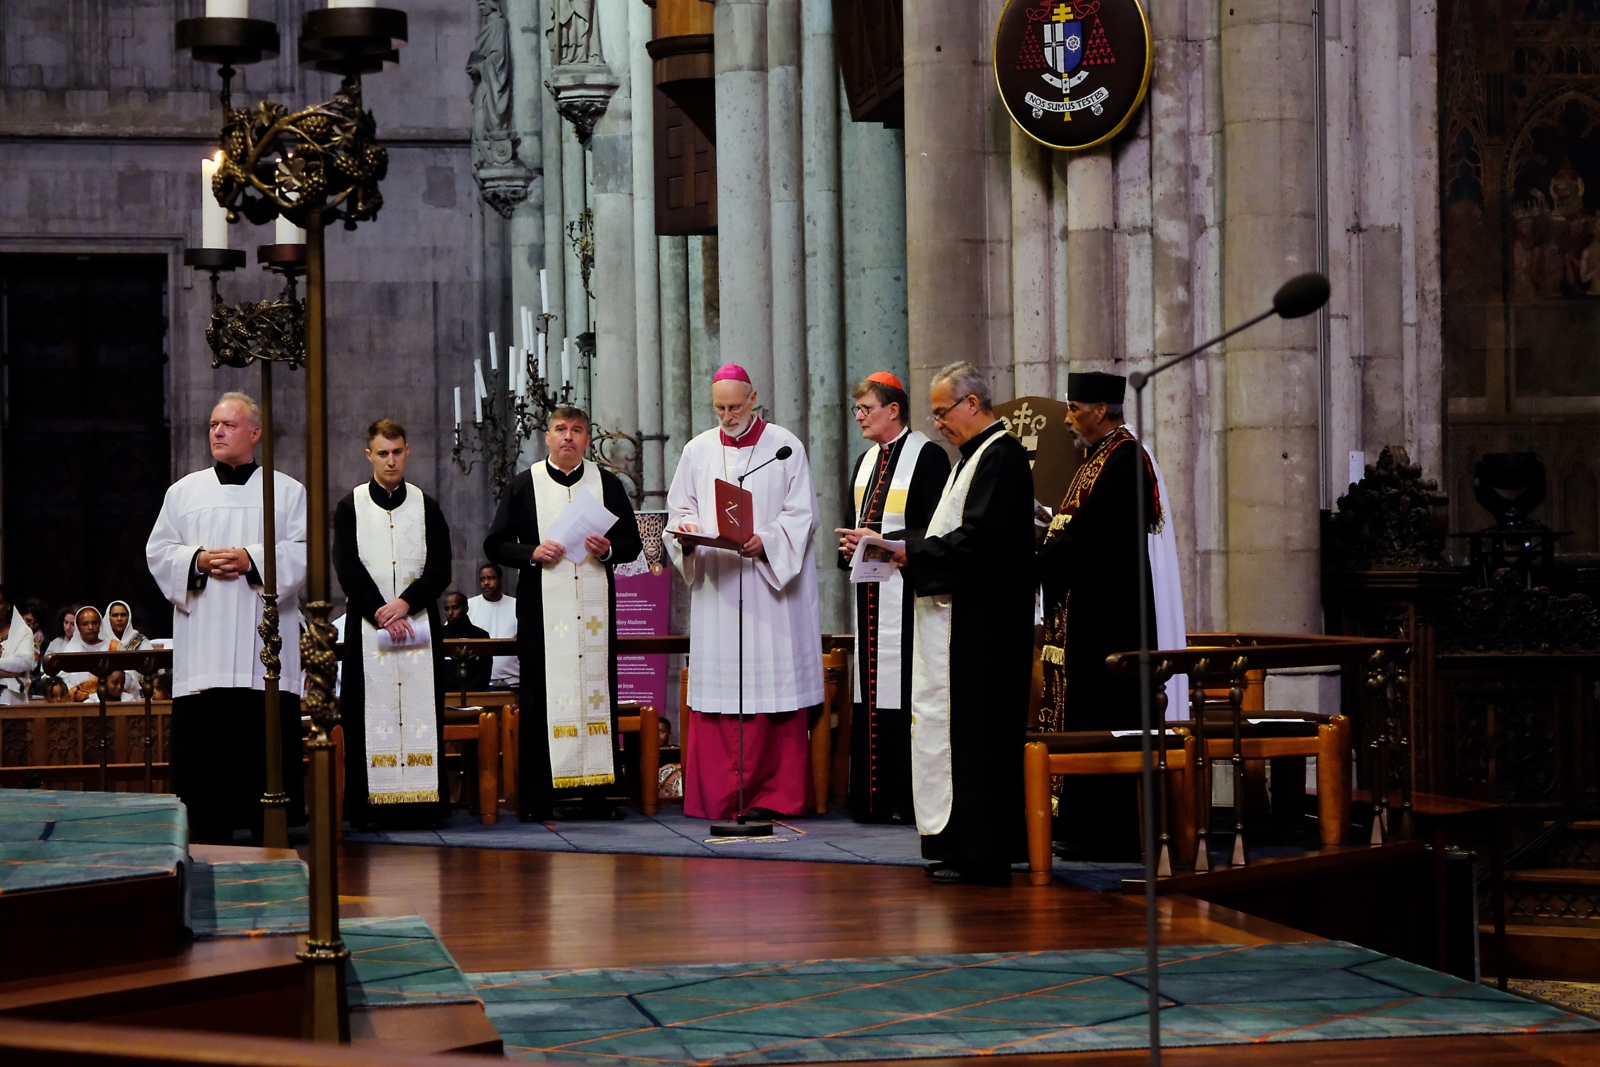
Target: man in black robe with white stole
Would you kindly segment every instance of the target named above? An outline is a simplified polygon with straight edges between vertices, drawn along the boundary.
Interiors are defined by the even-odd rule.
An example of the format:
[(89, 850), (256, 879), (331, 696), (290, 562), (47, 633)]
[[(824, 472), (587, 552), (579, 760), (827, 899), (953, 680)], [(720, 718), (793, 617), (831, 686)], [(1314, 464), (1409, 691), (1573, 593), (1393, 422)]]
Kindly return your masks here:
[[(890, 822), (908, 824), (914, 821), (911, 781), (911, 696), (914, 596), (908, 595), (901, 572), (881, 582), (863, 582), (854, 586), (856, 650), (848, 803), (852, 818), (859, 822)], [(909, 399), (899, 378), (882, 370), (861, 381), (853, 391), (855, 419), (872, 446), (857, 459), (852, 477), (856, 528), (840, 531), (839, 568), (849, 571), (860, 537), (871, 534), (893, 542), (903, 540), (908, 531), (924, 531), (939, 501), (950, 467), (948, 455), (921, 433), (908, 428)]]
[(347, 602), (340, 706), (346, 758), (345, 813), (353, 824), (433, 821), (449, 813), (443, 773), (443, 689), (442, 625), (437, 602), (451, 580), (451, 544), (448, 526), (436, 501), (403, 479), (409, 449), (402, 426), (382, 418), (369, 427), (367, 453), (375, 477), (345, 496), (334, 511), (333, 563)]
[(925, 532), (908, 534), (904, 555), (904, 577), (916, 594), (912, 741), (915, 808), (923, 855), (936, 882), (1010, 883), (1010, 865), (1027, 857), (1023, 813), (1023, 749), (1026, 737), (1035, 594), (1033, 484), (1026, 451), (994, 414), (987, 379), (969, 362), (945, 366), (933, 380), (930, 399), (935, 425), (962, 453)]
[[(1137, 677), (1113, 678), (1105, 666), (1107, 656), (1139, 648), (1138, 565), (1136, 466), (1145, 453), (1121, 419), (1126, 379), (1106, 373), (1070, 373), (1067, 416), (1077, 444), (1088, 451), (1051, 523), (1038, 553), (1045, 608), (1043, 726), (1046, 731), (1137, 730), (1141, 726)], [(1055, 782), (1058, 807), (1054, 838), (1067, 846), (1075, 859), (1137, 860), (1141, 852), (1136, 778), (1125, 776), (1063, 776)], [(1150, 495), (1146, 511), (1152, 531), (1161, 525), (1162, 506), (1153, 467), (1145, 484)], [(1150, 648), (1159, 648), (1153, 595), (1148, 616)]]
[[(518, 791), (523, 822), (550, 819), (557, 803), (579, 805), (587, 817), (613, 817), (609, 796), (615, 792), (616, 676), (614, 566), (636, 559), (643, 549), (630, 500), (619, 478), (582, 459), (590, 444), (590, 419), (580, 408), (562, 407), (552, 413), (546, 439), (549, 456), (513, 478), (483, 545), (489, 560), (518, 568), (517, 611), (520, 670)], [(541, 532), (580, 493), (592, 494), (617, 518), (605, 535), (586, 537), (584, 558), (574, 560), (559, 542), (544, 537)]]

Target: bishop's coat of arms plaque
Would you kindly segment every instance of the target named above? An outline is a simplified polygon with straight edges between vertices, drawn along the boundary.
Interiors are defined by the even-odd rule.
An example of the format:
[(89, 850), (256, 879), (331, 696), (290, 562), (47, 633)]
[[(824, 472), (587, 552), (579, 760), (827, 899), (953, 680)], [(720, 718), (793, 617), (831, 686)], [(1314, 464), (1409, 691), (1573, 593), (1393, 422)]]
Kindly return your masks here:
[(1151, 74), (1151, 41), (1148, 20), (1138, 0), (1009, 0), (998, 22), (994, 53), (994, 71), (999, 94), (1013, 120), (1026, 134), (1048, 147), (1066, 150), (1085, 149), (1105, 142), (1125, 128), (1144, 100)]

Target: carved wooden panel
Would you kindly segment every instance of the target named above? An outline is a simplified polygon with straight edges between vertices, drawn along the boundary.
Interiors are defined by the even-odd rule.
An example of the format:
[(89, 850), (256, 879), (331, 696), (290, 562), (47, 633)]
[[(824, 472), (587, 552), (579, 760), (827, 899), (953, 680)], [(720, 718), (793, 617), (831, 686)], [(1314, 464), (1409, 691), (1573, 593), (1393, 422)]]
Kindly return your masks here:
[(713, 143), (677, 103), (659, 87), (655, 91), (655, 126), (654, 130), (657, 234), (665, 236), (711, 234), (717, 233), (716, 156)]
[(892, 127), (901, 127), (904, 121), (903, 0), (833, 0), (837, 56), (853, 120), (880, 122)]

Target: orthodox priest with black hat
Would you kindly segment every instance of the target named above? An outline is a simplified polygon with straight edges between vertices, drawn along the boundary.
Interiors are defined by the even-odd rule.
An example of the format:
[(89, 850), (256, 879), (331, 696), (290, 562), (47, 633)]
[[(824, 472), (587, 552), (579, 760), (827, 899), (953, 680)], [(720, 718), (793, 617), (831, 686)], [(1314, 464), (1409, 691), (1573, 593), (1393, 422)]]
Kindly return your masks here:
[[(1106, 667), (1107, 656), (1139, 648), (1136, 463), (1146, 463), (1147, 532), (1151, 571), (1148, 638), (1152, 649), (1186, 646), (1175, 546), (1167, 520), (1165, 491), (1158, 469), (1123, 421), (1124, 377), (1093, 372), (1068, 374), (1068, 420), (1076, 445), (1087, 452), (1050, 524), (1038, 553), (1045, 614), (1043, 724), (1045, 730), (1137, 730), (1141, 724), (1137, 678), (1112, 678)], [(1066, 776), (1057, 780), (1056, 838), (1086, 859), (1131, 860), (1140, 856), (1136, 780), (1127, 776)], [(1186, 718), (1186, 680), (1180, 676), (1169, 683), (1169, 707)]]
[[(904, 578), (898, 570), (884, 581), (855, 584), (853, 600), (856, 653), (848, 799), (850, 814), (857, 822), (914, 822), (911, 781), (911, 698), (914, 596), (907, 596)], [(937, 505), (950, 469), (949, 457), (922, 433), (909, 428), (909, 398), (899, 378), (881, 370), (861, 381), (853, 391), (854, 417), (870, 447), (857, 459), (852, 479), (855, 529), (840, 529), (839, 568), (849, 570), (860, 538), (870, 534), (891, 541), (903, 541), (908, 531), (924, 531)]]
[(374, 470), (372, 479), (348, 493), (335, 508), (332, 552), (334, 567), (347, 600), (340, 706), (346, 756), (345, 811), (352, 824), (432, 821), (449, 813), (443, 774), (443, 695), (442, 630), (437, 601), (451, 581), (451, 542), (448, 526), (436, 501), (404, 480), (409, 449), (404, 429), (392, 419), (378, 419), (367, 430), (366, 457)]
[(906, 582), (916, 595), (913, 685), (912, 757), (915, 816), (930, 874), (939, 883), (1009, 884), (1011, 863), (1025, 859), (1022, 756), (1027, 724), (1036, 590), (1032, 474), (1025, 449), (994, 414), (987, 378), (966, 362), (947, 365), (933, 378), (930, 399), (933, 422), (961, 455), (924, 532), (908, 532), (904, 552), (897, 554)]
[[(171, 742), (172, 789), (186, 805), (193, 842), (231, 845), (235, 829), (246, 828), (258, 842), (262, 831), (261, 799), (265, 789), (265, 668), (261, 661), (262, 577), (258, 566), (265, 558), (263, 477), (253, 454), (262, 432), (259, 406), (248, 394), (225, 393), (210, 414), (208, 439), (215, 465), (187, 475), (169, 488), (146, 545), (148, 571), (174, 607)], [(289, 822), (304, 820), (300, 716), (299, 601), (306, 574), (306, 493), (301, 483), (279, 471), (274, 477), (275, 553), (282, 648), (279, 724), (284, 792), (290, 796)]]
[[(615, 599), (614, 567), (637, 558), (643, 547), (630, 501), (620, 479), (583, 459), (592, 438), (589, 418), (582, 409), (568, 406), (552, 411), (545, 440), (549, 456), (513, 478), (485, 539), (484, 550), (489, 560), (518, 568), (517, 611), (520, 670), (519, 816), (525, 821), (550, 819), (557, 804), (579, 806), (584, 817), (616, 817), (608, 797), (615, 791), (616, 718)], [(547, 534), (551, 523), (581, 494), (587, 494), (617, 518), (604, 535), (586, 535), (580, 559)]]

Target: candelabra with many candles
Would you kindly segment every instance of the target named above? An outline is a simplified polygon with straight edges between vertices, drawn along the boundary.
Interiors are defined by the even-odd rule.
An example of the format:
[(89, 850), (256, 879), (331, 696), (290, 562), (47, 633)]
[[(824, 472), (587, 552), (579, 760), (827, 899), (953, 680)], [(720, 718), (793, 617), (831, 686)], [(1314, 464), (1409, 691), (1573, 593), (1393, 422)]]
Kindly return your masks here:
[[(278, 101), (262, 101), (253, 109), (232, 107), (231, 83), (237, 68), (279, 52), (279, 31), (271, 21), (248, 18), (248, 0), (206, 0), (206, 16), (177, 22), (176, 47), (220, 68), (223, 119), (217, 155), (203, 170), (210, 183), (202, 246), (185, 257), (192, 266), (214, 272), (243, 265), (243, 254), (228, 249), (227, 224), (243, 217), (256, 224), (277, 220), (304, 230), (303, 360), (279, 359), (283, 313), (264, 314), (227, 308), (217, 297), (213, 272), (213, 320), (207, 336), (220, 363), (262, 363), (264, 397), (270, 409), (270, 366), (285, 361), (306, 370), (308, 542), (306, 631), (300, 638), (307, 687), (303, 704), (313, 723), (310, 751), (310, 910), (306, 948), (298, 955), (307, 965), (304, 1033), (316, 1040), (349, 1041), (344, 965), (348, 955), (338, 925), (334, 746), (329, 733), (339, 720), (335, 693), (335, 630), (331, 624), (324, 231), (328, 223), (341, 221), (347, 230), (375, 219), (383, 201), (378, 187), (387, 170), (387, 151), (377, 143), (375, 119), (362, 105), (362, 77), (395, 62), (407, 36), (407, 18), (401, 11), (373, 6), (372, 0), (330, 0), (327, 8), (305, 11), (297, 44), (300, 65), (342, 77), (333, 99), (295, 111)], [(263, 614), (264, 658), (272, 675), (277, 643), (275, 610), (269, 601)], [(292, 282), (298, 253), (286, 251), (284, 273)], [(264, 515), (273, 523), (272, 490), (268, 487)], [(265, 433), (267, 465), (270, 470), (270, 433)]]

